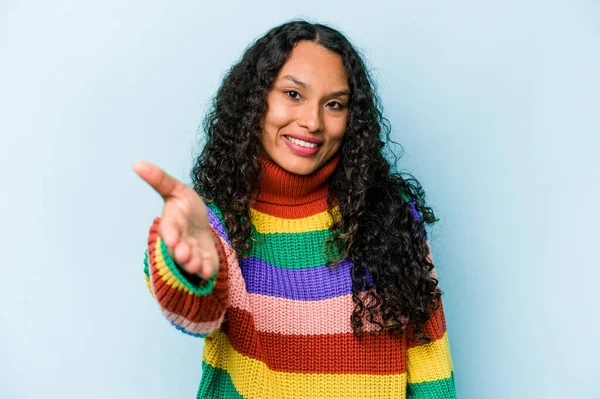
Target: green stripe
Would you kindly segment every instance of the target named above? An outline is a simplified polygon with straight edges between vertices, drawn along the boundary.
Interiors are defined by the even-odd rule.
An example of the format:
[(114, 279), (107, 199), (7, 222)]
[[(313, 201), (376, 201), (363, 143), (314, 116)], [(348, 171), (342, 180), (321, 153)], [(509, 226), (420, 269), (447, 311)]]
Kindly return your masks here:
[[(253, 237), (259, 241), (253, 243), (250, 256), (258, 258), (267, 262), (277, 267), (288, 269), (296, 269), (311, 268), (321, 266), (327, 263), (326, 254), (325, 238), (331, 234), (330, 230), (325, 230), (297, 233), (260, 233), (253, 227)], [(292, 248), (300, 249), (293, 252)]]
[(143, 270), (145, 275), (149, 278), (149, 271), (148, 256), (148, 252), (146, 249), (144, 252), (144, 258), (143, 263), (144, 261), (144, 266)]
[[(332, 233), (328, 229), (299, 233), (259, 233), (252, 224), (252, 238), (258, 241), (252, 242), (250, 256), (263, 260), (277, 267), (289, 269), (294, 269), (311, 268), (321, 266), (327, 263), (324, 239)], [(221, 210), (213, 203), (206, 203), (207, 207), (212, 210), (228, 233)], [(290, 248), (300, 248), (301, 252), (298, 251), (290, 252)]]
[(456, 399), (456, 394), (454, 380), (454, 373), (452, 372), (450, 377), (446, 379), (420, 383), (407, 384), (407, 399), (422, 399), (433, 398)]
[(402, 192), (400, 194), (405, 201), (408, 202), (410, 201), (410, 198), (406, 193)]
[(237, 398), (244, 399), (237, 391), (231, 380), (229, 373), (225, 370), (218, 368), (212, 366), (203, 361), (202, 364), (202, 376), (199, 388), (197, 394), (197, 398), (208, 399), (226, 398), (237, 399)]
[(160, 249), (166, 264), (170, 272), (190, 290), (194, 294), (201, 296), (205, 296), (210, 294), (213, 290), (218, 273), (216, 274), (208, 280), (203, 280), (202, 284), (198, 286), (191, 283), (187, 278), (183, 276), (178, 267), (170, 256), (167, 249), (166, 244), (161, 239), (160, 245)]

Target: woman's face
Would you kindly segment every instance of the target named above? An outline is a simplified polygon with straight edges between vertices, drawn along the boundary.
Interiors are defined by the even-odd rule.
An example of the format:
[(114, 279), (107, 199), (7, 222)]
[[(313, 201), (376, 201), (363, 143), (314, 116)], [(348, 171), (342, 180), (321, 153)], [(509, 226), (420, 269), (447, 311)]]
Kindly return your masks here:
[(268, 110), (263, 119), (263, 127), (260, 139), (265, 155), (281, 167), (289, 172), (301, 175), (311, 174), (328, 161), (338, 151), (346, 129), (348, 116), (348, 106), (350, 95), (347, 75), (340, 55), (330, 51), (320, 45), (307, 41), (301, 41), (294, 48), (275, 80), (273, 86), (267, 95)]

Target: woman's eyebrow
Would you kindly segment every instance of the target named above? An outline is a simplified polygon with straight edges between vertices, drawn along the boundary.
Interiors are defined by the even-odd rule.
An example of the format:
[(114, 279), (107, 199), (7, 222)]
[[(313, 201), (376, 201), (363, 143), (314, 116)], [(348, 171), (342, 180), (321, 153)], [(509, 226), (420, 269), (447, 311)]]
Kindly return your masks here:
[(286, 75), (282, 77), (282, 79), (286, 79), (291, 81), (295, 84), (303, 88), (305, 88), (307, 87), (306, 83), (305, 83), (290, 75)]
[(337, 91), (329, 94), (330, 97), (337, 97), (346, 96), (350, 96), (350, 91), (348, 90), (343, 90), (341, 91)]
[[(282, 77), (282, 79), (286, 79), (291, 81), (295, 84), (303, 88), (307, 88), (307, 84), (290, 75), (286, 75)], [(329, 94), (329, 96), (334, 97), (345, 96), (345, 95), (349, 96), (351, 91), (347, 90), (341, 90)]]

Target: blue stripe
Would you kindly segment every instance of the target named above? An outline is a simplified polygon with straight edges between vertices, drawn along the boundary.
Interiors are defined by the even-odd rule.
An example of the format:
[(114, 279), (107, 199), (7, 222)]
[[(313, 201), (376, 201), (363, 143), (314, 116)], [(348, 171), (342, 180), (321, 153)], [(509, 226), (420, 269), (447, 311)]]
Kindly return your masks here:
[(321, 300), (346, 295), (352, 292), (352, 283), (350, 271), (352, 264), (350, 260), (345, 260), (335, 268), (329, 268), (325, 265), (304, 269), (287, 269), (277, 267), (263, 260), (250, 256), (241, 262), (240, 267), (246, 284), (246, 288), (249, 293), (254, 293), (297, 300)]
[(208, 206), (206, 208), (208, 214), (209, 222), (218, 234), (225, 239), (226, 242), (230, 245), (231, 245), (231, 241), (229, 239), (227, 232), (226, 232), (224, 227), (220, 220), (213, 210)]

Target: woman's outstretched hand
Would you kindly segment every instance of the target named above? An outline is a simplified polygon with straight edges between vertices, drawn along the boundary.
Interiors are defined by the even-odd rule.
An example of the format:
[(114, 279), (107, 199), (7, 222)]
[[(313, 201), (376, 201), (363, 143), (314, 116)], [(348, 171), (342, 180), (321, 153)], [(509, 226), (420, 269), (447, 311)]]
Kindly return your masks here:
[(164, 201), (164, 206), (158, 232), (168, 249), (170, 255), (182, 269), (191, 274), (197, 275), (204, 279), (212, 277), (218, 270), (219, 259), (213, 236), (210, 227), (205, 203), (197, 193), (190, 187), (166, 173), (157, 166), (145, 161), (136, 161), (133, 166), (133, 170), (157, 192), (161, 195)]

